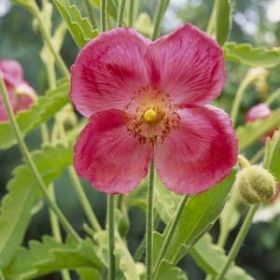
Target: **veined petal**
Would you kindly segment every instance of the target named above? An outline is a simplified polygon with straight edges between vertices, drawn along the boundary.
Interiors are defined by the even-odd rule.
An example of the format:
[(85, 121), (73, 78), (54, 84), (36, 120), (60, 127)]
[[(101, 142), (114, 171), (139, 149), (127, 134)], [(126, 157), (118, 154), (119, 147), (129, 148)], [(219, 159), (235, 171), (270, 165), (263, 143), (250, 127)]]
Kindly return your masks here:
[(152, 150), (150, 146), (140, 144), (137, 138), (129, 135), (126, 125), (127, 119), (126, 115), (122, 112), (118, 110), (110, 110), (97, 113), (91, 117), (90, 122), (82, 132), (75, 147), (74, 164), (78, 174), (87, 179), (100, 191), (108, 193), (126, 193), (137, 187), (140, 182), (146, 175), (148, 170), (148, 166), (152, 156)]
[(213, 99), (219, 95), (224, 85), (225, 77), (224, 60), (222, 50), (215, 41), (194, 26), (188, 24), (178, 29), (174, 32), (160, 38), (148, 46), (147, 57), (149, 68), (149, 72), (150, 82), (155, 86), (160, 88), (170, 95), (174, 102), (178, 104), (204, 104), (208, 101)]
[(119, 28), (103, 33), (98, 38), (93, 40), (84, 47), (80, 52), (75, 63), (71, 68), (71, 95), (74, 105), (81, 114), (88, 117), (97, 112), (112, 109), (118, 109), (123, 110), (126, 105), (131, 101), (131, 98), (138, 89), (147, 83), (146, 68), (144, 58), (146, 47), (150, 42), (131, 29), (125, 28)]
[(235, 164), (237, 159), (237, 140), (228, 115), (223, 111), (212, 106), (205, 106), (186, 108), (179, 111), (181, 122), (180, 127), (172, 131), (162, 144), (156, 147), (155, 152), (155, 163), (159, 176), (168, 188), (178, 193), (189, 194), (201, 192), (206, 190), (225, 177), (231, 170)]

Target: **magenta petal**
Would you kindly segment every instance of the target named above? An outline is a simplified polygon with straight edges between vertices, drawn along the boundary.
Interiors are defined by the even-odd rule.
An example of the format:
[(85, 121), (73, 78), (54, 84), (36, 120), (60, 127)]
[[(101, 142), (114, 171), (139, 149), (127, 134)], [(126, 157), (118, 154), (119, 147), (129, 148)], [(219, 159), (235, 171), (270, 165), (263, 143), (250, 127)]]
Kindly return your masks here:
[(131, 29), (123, 28), (118, 28), (111, 31), (105, 32), (85, 46), (80, 52), (75, 63), (71, 68), (71, 94), (72, 100), (75, 106), (80, 113), (88, 117), (97, 112), (112, 109), (118, 109), (123, 110), (126, 105), (130, 102), (132, 96), (139, 88), (147, 83), (145, 62), (143, 58), (149, 41)]
[(21, 66), (17, 61), (11, 60), (0, 60), (0, 71), (3, 75), (5, 82), (12, 86), (15, 86), (23, 80), (23, 70)]
[(219, 95), (223, 87), (225, 79), (225, 74), (223, 54), (222, 50), (215, 41), (195, 27), (189, 24), (178, 29), (174, 32), (160, 38), (148, 46), (147, 54), (147, 58), (149, 66), (149, 74), (151, 83), (156, 86), (166, 91), (177, 104), (204, 104), (208, 101), (213, 99)]
[(168, 188), (178, 193), (189, 194), (201, 192), (206, 190), (225, 177), (231, 170), (235, 164), (237, 159), (237, 141), (228, 115), (223, 111), (212, 106), (206, 106), (187, 108), (180, 110), (181, 124), (179, 128), (172, 131), (165, 141), (155, 149), (155, 163), (159, 176)]
[(79, 175), (89, 180), (95, 188), (103, 192), (110, 193), (126, 193), (137, 187), (140, 182), (146, 175), (148, 170), (148, 166), (151, 159), (152, 153), (151, 147), (139, 143), (137, 139), (128, 134), (126, 126), (126, 117), (123, 112), (116, 109), (97, 113), (91, 118), (89, 123), (82, 132), (75, 147), (74, 162), (75, 169)]

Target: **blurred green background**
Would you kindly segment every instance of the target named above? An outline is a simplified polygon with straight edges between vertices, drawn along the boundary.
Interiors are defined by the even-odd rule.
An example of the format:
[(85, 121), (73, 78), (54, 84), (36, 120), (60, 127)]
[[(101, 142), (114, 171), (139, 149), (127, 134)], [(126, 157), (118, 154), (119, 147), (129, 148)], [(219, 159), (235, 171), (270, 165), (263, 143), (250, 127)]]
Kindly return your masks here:
[[(21, 8), (13, 5), (7, 0), (0, 0), (0, 59), (16, 59), (23, 65), (26, 79), (36, 90), (41, 95), (47, 88), (47, 82), (46, 73), (39, 56), (39, 52), (42, 46), (41, 37), (32, 21), (30, 14)], [(231, 34), (229, 40), (240, 42), (246, 42), (259, 46), (275, 47), (280, 45), (280, 0), (246, 0), (236, 0), (234, 4), (233, 21)], [(255, 279), (280, 279), (280, 217), (276, 217), (271, 223), (260, 223), (253, 225), (239, 256), (237, 260), (238, 265), (247, 269)], [(172, 0), (162, 24), (162, 33), (168, 32), (185, 22), (189, 22), (206, 31), (209, 17), (211, 13), (212, 1), (202, 0)], [(76, 228), (80, 230), (85, 219), (80, 209), (79, 203), (67, 176), (62, 176), (56, 183), (56, 191), (59, 204)], [(260, 91), (252, 85), (247, 91), (241, 107), (242, 112), (239, 117), (239, 123), (243, 122), (244, 113), (253, 105), (262, 101), (269, 94), (280, 86), (280, 67), (270, 70), (267, 82), (268, 86), (268, 91)], [(228, 76), (226, 85), (222, 95), (216, 103), (229, 112), (233, 98), (240, 83), (248, 70), (248, 68), (237, 64), (227, 63)], [(0, 151), (0, 196), (4, 195), (6, 182), (12, 177), (12, 169), (22, 161), (18, 149), (15, 147), (5, 151)], [(131, 209), (130, 218), (129, 244), (133, 252), (144, 234), (144, 214), (138, 209)], [(48, 213), (45, 209), (34, 216), (30, 227), (26, 235), (26, 241), (39, 238), (50, 231)], [(84, 182), (85, 187), (99, 219), (104, 223), (105, 213), (105, 196), (97, 192)], [(72, 64), (78, 51), (76, 46), (69, 35), (67, 35), (62, 48), (62, 55), (68, 65)], [(203, 275), (188, 256), (182, 263), (182, 267), (187, 270), (190, 279), (203, 279)], [(146, 12), (153, 17), (156, 1), (140, 1), (139, 12)], [(40, 131), (36, 131), (27, 137), (27, 142), (30, 148), (34, 149), (40, 145)], [(215, 239), (218, 233), (218, 225), (211, 230)], [(54, 22), (58, 23), (60, 19), (57, 11), (54, 15)], [(76, 2), (84, 14), (84, 9), (80, 0)], [(228, 243), (232, 243), (232, 238), (237, 234), (234, 230)], [(43, 279), (54, 279), (53, 277)]]

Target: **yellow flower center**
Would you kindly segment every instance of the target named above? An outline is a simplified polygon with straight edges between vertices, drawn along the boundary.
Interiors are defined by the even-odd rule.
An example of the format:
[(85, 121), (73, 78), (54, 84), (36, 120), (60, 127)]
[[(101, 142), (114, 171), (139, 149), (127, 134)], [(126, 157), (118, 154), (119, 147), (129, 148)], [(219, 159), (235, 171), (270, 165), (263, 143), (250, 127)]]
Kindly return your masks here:
[(143, 117), (144, 121), (148, 123), (154, 123), (157, 119), (157, 113), (156, 111), (152, 109), (149, 109), (145, 111)]
[(159, 143), (162, 143), (167, 136), (172, 130), (177, 128), (180, 122), (180, 118), (177, 112), (177, 106), (172, 103), (167, 93), (163, 91), (150, 86), (144, 86), (137, 91), (125, 109), (130, 117), (129, 118), (127, 124), (127, 129), (129, 134), (137, 138), (140, 143), (149, 143), (154, 146)]

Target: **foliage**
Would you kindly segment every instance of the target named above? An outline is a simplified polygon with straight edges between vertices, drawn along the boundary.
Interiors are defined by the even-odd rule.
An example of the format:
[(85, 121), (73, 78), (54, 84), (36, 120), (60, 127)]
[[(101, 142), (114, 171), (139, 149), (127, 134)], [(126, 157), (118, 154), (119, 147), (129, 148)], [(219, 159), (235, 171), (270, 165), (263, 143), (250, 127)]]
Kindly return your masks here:
[[(246, 87), (241, 88), (244, 94), (238, 108), (240, 112), (236, 130), (240, 152), (270, 171), (279, 185), (280, 178), (280, 123), (279, 96), (268, 102), (273, 89), (279, 88), (279, 72), (280, 56), (279, 39), (280, 29), (264, 23), (261, 17), (259, 33), (254, 37), (245, 33), (238, 22), (238, 11), (245, 18), (251, 8), (254, 13), (264, 8), (261, 4), (248, 1), (215, 0), (211, 9), (212, 2), (206, 1), (188, 1), (179, 9), (172, 1), (60, 0), (12, 0), (17, 6), (0, 24), (0, 31), (3, 37), (0, 56), (17, 59), (25, 65), (28, 78), (40, 94), (32, 107), (15, 115), (20, 135), (30, 157), (24, 157), (25, 162), (13, 167), (12, 177), (7, 182), (0, 209), (0, 278), (11, 279), (38, 279), (52, 273), (72, 271), (82, 280), (106, 279), (111, 268), (108, 256), (110, 249), (108, 236), (110, 232), (107, 222), (101, 222), (100, 230), (94, 228), (95, 213), (91, 207), (98, 213), (97, 224), (104, 218), (104, 196), (90, 189), (86, 194), (77, 176), (71, 171), (73, 145), (85, 122), (79, 122), (69, 100), (69, 66), (75, 59), (76, 51), (101, 34), (100, 20), (105, 13), (108, 30), (117, 25), (121, 4), (126, 4), (123, 22), (127, 25), (132, 20), (135, 28), (145, 36), (150, 35), (163, 16), (166, 7), (169, 13), (180, 20), (197, 24), (219, 43), (223, 50), (228, 70), (228, 81), (222, 94), (216, 104), (225, 109), (230, 108), (243, 81), (244, 72), (258, 66), (262, 74), (247, 80)], [(162, 280), (195, 278), (193, 270), (189, 268), (190, 258), (209, 279), (213, 279), (221, 273), (221, 268), (230, 260), (228, 269), (223, 277), (227, 280), (278, 279), (280, 274), (265, 276), (260, 273), (255, 276), (257, 268), (241, 268), (246, 260), (240, 258), (235, 264), (235, 257), (231, 259), (231, 250), (226, 250), (243, 222), (243, 210), (247, 208), (240, 200), (239, 191), (234, 185), (237, 166), (229, 175), (207, 191), (187, 198), (179, 214), (182, 196), (169, 191), (156, 175), (154, 194), (154, 214), (156, 221), (153, 230), (153, 278)], [(134, 213), (147, 214), (147, 202), (148, 180), (144, 179), (136, 190), (127, 195), (116, 197), (115, 205), (114, 257), (116, 269), (116, 279), (145, 279), (146, 269), (142, 248), (145, 242), (143, 221), (134, 219)], [(0, 122), (0, 158), (17, 150), (12, 148), (17, 144), (25, 154), (19, 139), (8, 122)], [(253, 105), (260, 102), (267, 103), (271, 108), (271, 116), (248, 123), (244, 122), (243, 114)], [(260, 251), (260, 244), (264, 243), (272, 250), (277, 241), (278, 231), (272, 222), (273, 233), (268, 232), (255, 247)], [(52, 212), (55, 208), (52, 203), (61, 211), (67, 221), (76, 221), (74, 231), (79, 238), (73, 238), (58, 215)], [(69, 188), (73, 185), (81, 204), (79, 211), (71, 209), (71, 201)], [(47, 234), (37, 225), (40, 219), (42, 224), (51, 225), (52, 231)], [(134, 225), (138, 223), (140, 241), (138, 237), (131, 235)], [(163, 25), (162, 34), (174, 22), (169, 21)], [(31, 18), (26, 17), (25, 8), (34, 19), (31, 31)], [(274, 40), (271, 44), (265, 41), (272, 32)], [(7, 173), (6, 164), (1, 163), (1, 172)], [(56, 72), (64, 68), (64, 80)], [(10, 43), (12, 36), (21, 38), (15, 43)], [(264, 137), (274, 131), (273, 137), (267, 138), (264, 146)], [(40, 192), (41, 185), (46, 187), (47, 195)], [(72, 181), (70, 185), (65, 172), (66, 168)], [(50, 214), (50, 222), (46, 215), (46, 208)], [(169, 237), (174, 221), (176, 226)], [(102, 15), (101, 10), (106, 1), (106, 6)], [(134, 257), (131, 252), (138, 246)], [(272, 235), (274, 244), (269, 246)], [(68, 202), (69, 212), (64, 208)], [(67, 29), (71, 37), (65, 36)], [(81, 213), (83, 209), (87, 221)], [(36, 235), (34, 228), (41, 233)]]

